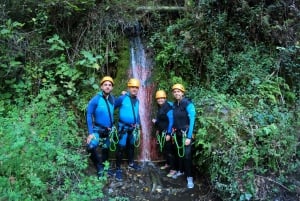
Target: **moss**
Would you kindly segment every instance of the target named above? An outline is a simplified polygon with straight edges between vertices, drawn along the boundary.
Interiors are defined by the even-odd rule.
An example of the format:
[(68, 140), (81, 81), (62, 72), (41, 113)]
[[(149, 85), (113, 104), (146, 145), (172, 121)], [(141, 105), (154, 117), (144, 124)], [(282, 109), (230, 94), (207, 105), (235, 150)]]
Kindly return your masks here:
[(123, 37), (119, 39), (118, 44), (119, 44), (118, 49), (119, 51), (118, 56), (119, 58), (117, 64), (117, 74), (115, 80), (116, 85), (115, 86), (114, 90), (114, 94), (119, 95), (122, 90), (126, 90), (126, 85), (128, 78), (128, 71), (130, 64), (130, 59), (129, 42), (128, 38), (124, 37)]

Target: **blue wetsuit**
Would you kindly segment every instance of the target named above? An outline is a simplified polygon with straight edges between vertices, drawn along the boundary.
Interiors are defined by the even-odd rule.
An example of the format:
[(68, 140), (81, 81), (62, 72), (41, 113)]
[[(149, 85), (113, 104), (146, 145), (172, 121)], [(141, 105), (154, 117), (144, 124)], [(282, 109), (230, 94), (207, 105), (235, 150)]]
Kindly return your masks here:
[[(175, 133), (176, 137), (179, 147), (180, 147), (185, 143), (184, 138), (188, 138), (192, 140), (192, 136), (194, 128), (195, 120), (196, 116), (196, 112), (194, 104), (188, 98), (184, 98), (179, 102), (175, 102), (173, 106), (174, 114), (173, 112), (174, 119), (174, 123), (173, 128), (175, 129)], [(192, 176), (192, 144), (191, 142), (188, 146), (184, 146), (185, 150), (184, 153), (184, 157), (180, 157), (178, 153), (178, 148), (176, 152), (177, 162), (177, 163), (179, 171), (184, 172), (188, 178)], [(183, 135), (186, 134), (186, 136)]]
[(140, 125), (139, 108), (139, 100), (135, 97), (131, 97), (129, 93), (127, 92), (126, 94), (121, 96), (116, 99), (115, 104), (115, 108), (119, 108), (119, 116), (118, 129), (119, 141), (116, 152), (116, 167), (119, 168), (121, 167), (122, 158), (123, 156), (123, 152), (124, 152), (126, 148), (128, 152), (128, 160), (129, 164), (133, 163), (134, 157), (134, 143), (136, 139), (134, 138), (133, 134), (133, 130)]
[(108, 159), (108, 148), (110, 145), (109, 132), (113, 125), (113, 121), (114, 105), (115, 100), (114, 96), (110, 95), (106, 98), (103, 93), (104, 92), (100, 92), (92, 98), (89, 102), (87, 108), (87, 125), (89, 134), (98, 133), (100, 138), (103, 143), (102, 150), (102, 162), (97, 152), (97, 147), (87, 150), (91, 153), (90, 157), (99, 172), (103, 167), (102, 163)]

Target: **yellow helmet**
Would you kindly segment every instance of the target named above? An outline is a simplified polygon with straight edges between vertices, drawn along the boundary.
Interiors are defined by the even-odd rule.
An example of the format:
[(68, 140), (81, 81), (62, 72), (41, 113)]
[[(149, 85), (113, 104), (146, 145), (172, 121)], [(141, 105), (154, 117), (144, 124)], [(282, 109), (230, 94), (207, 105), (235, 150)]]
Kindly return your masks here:
[(183, 85), (181, 84), (174, 84), (172, 88), (172, 92), (174, 89), (178, 89), (182, 91), (183, 92), (185, 92), (185, 89)]
[(156, 98), (157, 99), (162, 98), (166, 98), (167, 97), (165, 91), (163, 90), (158, 90), (156, 93), (155, 99)]
[(112, 83), (113, 86), (114, 84), (114, 83), (113, 79), (109, 76), (105, 76), (101, 79), (100, 84), (101, 85), (106, 81), (108, 81)]
[(138, 79), (132, 78), (128, 81), (127, 86), (130, 87), (138, 87), (139, 89), (140, 85), (140, 81)]

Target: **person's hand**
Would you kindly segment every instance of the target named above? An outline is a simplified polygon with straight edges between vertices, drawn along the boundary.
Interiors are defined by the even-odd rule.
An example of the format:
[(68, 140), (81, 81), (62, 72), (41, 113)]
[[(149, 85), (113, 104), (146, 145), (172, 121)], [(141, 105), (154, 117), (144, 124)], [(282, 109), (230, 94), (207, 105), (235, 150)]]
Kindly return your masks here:
[(191, 139), (187, 138), (186, 137), (185, 144), (186, 146), (190, 145), (191, 141)]
[(90, 144), (90, 142), (94, 137), (94, 135), (93, 134), (89, 134), (86, 140), (87, 144)]

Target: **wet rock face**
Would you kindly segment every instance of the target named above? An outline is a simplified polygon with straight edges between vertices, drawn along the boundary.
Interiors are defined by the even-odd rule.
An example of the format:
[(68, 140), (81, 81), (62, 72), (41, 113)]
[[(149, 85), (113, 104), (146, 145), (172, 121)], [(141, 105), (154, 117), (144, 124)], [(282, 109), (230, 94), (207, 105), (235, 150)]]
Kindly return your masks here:
[(124, 33), (129, 37), (134, 37), (139, 36), (142, 32), (142, 28), (139, 22), (135, 22), (127, 24), (124, 27)]
[(200, 184), (201, 178), (194, 177), (194, 181), (195, 185), (193, 189), (187, 189), (187, 182), (185, 175), (180, 176), (176, 179), (171, 178), (166, 176), (169, 170), (160, 170), (160, 166), (149, 162), (142, 165), (142, 170), (138, 171), (126, 169), (124, 166), (123, 171), (123, 182), (116, 181), (115, 177), (111, 176), (108, 177), (107, 184), (104, 189), (105, 198), (102, 200), (109, 200), (109, 198), (118, 198), (117, 200), (149, 201), (199, 201), (203, 200), (218, 201), (213, 196), (211, 191), (208, 187), (203, 185), (203, 182)]

